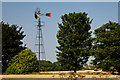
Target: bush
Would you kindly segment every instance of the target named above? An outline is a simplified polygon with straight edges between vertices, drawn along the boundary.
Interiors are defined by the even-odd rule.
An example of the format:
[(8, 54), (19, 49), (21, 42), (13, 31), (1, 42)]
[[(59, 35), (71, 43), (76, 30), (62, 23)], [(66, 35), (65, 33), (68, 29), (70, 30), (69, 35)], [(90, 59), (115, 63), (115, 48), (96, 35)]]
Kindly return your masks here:
[(27, 50), (24, 50), (19, 53), (17, 53), (19, 54), (13, 57), (8, 65), (9, 67), (7, 69), (7, 74), (22, 74), (31, 73), (37, 71), (38, 71), (38, 63), (37, 58), (35, 54), (36, 53), (34, 53), (29, 49), (25, 49)]
[(52, 62), (48, 61), (41, 60), (40, 63), (40, 71), (53, 71), (53, 66)]

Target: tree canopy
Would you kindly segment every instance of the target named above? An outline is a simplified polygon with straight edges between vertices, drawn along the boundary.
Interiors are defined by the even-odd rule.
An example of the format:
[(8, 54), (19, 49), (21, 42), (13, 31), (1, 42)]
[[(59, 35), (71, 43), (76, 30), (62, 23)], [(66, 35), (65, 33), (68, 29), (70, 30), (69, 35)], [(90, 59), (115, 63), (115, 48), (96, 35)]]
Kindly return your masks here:
[(92, 43), (90, 28), (91, 30), (91, 25), (90, 25), (92, 21), (92, 20), (89, 19), (91, 18), (88, 18), (86, 13), (85, 12), (81, 13), (82, 12), (78, 13), (74, 13), (76, 12), (72, 13), (66, 14), (61, 17), (62, 21), (62, 23), (60, 24), (58, 23), (59, 30), (57, 34), (57, 38), (58, 40), (59, 46), (55, 47), (60, 51), (57, 51), (58, 55), (57, 53), (57, 59), (59, 63), (60, 61), (61, 65), (61, 66), (65, 66), (70, 70), (74, 70), (75, 73), (76, 71), (76, 70), (81, 68), (83, 64), (87, 62), (90, 54), (89, 55), (89, 51), (91, 47), (91, 41)]
[(3, 22), (0, 23), (2, 26), (2, 71), (5, 72), (8, 66), (9, 61), (13, 58), (11, 57), (13, 57), (19, 53), (17, 52), (21, 52), (20, 51), (25, 49), (27, 47), (23, 46), (23, 42), (22, 41), (25, 36), (24, 33), (24, 31), (22, 31), (22, 27), (20, 27), (16, 25), (11, 25), (11, 26), (8, 24), (6, 24)]
[(12, 58), (8, 65), (7, 72), (7, 74), (24, 74), (28, 73), (37, 72), (38, 70), (38, 61), (35, 53), (33, 53), (30, 49), (26, 49), (22, 51), (17, 55)]
[(54, 71), (53, 67), (53, 63), (49, 61), (43, 61), (45, 60), (41, 61), (40, 62), (40, 71)]
[(94, 50), (93, 53), (94, 51), (93, 55), (95, 58), (96, 59), (92, 62), (99, 67), (103, 68), (103, 70), (107, 70), (107, 71), (111, 69), (112, 66), (114, 68), (114, 72), (115, 70), (120, 72), (120, 25), (117, 23), (109, 21), (109, 22), (103, 25), (99, 28), (95, 30), (94, 35), (95, 33), (95, 37), (93, 49)]

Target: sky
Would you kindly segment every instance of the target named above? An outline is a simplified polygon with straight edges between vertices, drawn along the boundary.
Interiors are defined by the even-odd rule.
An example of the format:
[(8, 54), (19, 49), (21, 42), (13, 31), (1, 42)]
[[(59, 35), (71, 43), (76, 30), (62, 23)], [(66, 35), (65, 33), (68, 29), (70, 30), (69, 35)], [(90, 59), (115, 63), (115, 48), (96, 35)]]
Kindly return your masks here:
[[(43, 36), (45, 52), (46, 56), (46, 60), (52, 61), (53, 62), (57, 61), (56, 58), (56, 46), (58, 46), (56, 35), (58, 30), (59, 30), (58, 25), (58, 23), (61, 23), (61, 17), (62, 15), (74, 12), (78, 13), (79, 12), (84, 12), (88, 13), (88, 17), (91, 17), (89, 18), (94, 20), (93, 21), (91, 25), (91, 30), (92, 32), (99, 27), (106, 23), (110, 20), (113, 22), (118, 22), (118, 2), (7, 2), (7, 0), (4, 0), (2, 4), (2, 19), (6, 24), (7, 22), (10, 24), (17, 24), (18, 26), (22, 26), (23, 28), (24, 34), (27, 36), (23, 39), (23, 43), (27, 45), (27, 47), (34, 51), (36, 37), (37, 31), (37, 27), (34, 25), (37, 25), (37, 23), (34, 17), (34, 13), (36, 8), (40, 8), (41, 12), (43, 14), (51, 12), (53, 17), (41, 16), (41, 21), (43, 21), (45, 22), (45, 26), (42, 27)], [(94, 35), (91, 36), (94, 37)]]
[(0, 1), (7, 2), (17, 2), (15, 1), (20, 2), (29, 2), (27, 1), (32, 2), (118, 2), (120, 0), (2, 0)]

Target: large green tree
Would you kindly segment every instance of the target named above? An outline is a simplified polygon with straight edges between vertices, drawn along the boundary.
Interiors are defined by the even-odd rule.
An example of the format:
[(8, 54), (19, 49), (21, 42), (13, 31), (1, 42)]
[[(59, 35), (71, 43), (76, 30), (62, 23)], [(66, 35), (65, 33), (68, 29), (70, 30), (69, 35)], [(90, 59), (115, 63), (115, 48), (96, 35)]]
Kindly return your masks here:
[(61, 17), (62, 21), (62, 23), (60, 24), (58, 23), (59, 30), (57, 34), (57, 38), (58, 40), (59, 46), (55, 47), (60, 51), (57, 51), (58, 55), (57, 53), (57, 59), (61, 64), (61, 66), (64, 66), (70, 70), (74, 70), (75, 73), (77, 71), (75, 70), (82, 68), (82, 65), (87, 62), (90, 54), (89, 55), (89, 51), (91, 47), (91, 40), (92, 42), (91, 35), (91, 31), (90, 33), (91, 25), (90, 26), (91, 22), (93, 21), (88, 18), (86, 13), (85, 12), (81, 13), (82, 12), (78, 13), (74, 13), (76, 12), (72, 13), (66, 14)]
[(30, 73), (38, 71), (38, 60), (35, 53), (33, 53), (30, 49), (26, 49), (20, 52), (19, 53), (19, 54), (14, 56), (11, 60), (8, 65), (7, 72), (7, 74), (23, 74)]
[(94, 52), (93, 50), (94, 53), (93, 53), (95, 60), (92, 62), (99, 67), (103, 68), (103, 70), (110, 70), (111, 67), (115, 69), (120, 72), (120, 25), (117, 23), (109, 21), (109, 22), (103, 25), (99, 28), (95, 30), (94, 35), (95, 33), (95, 39), (93, 48)]
[(25, 49), (25, 46), (23, 46), (23, 42), (22, 41), (25, 36), (24, 33), (24, 31), (21, 31), (22, 29), (23, 28), (16, 25), (12, 25), (6, 24), (3, 22), (0, 23), (2, 26), (2, 71), (5, 72), (8, 66), (9, 61), (13, 58), (11, 57), (13, 57), (19, 53), (17, 52), (21, 52), (20, 51)]

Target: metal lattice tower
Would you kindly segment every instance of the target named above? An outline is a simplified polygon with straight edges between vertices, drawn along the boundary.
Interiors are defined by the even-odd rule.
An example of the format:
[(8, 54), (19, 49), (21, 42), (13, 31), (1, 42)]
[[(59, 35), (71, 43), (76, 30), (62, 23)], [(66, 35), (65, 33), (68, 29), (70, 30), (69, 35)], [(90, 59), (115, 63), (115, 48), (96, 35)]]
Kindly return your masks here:
[[(44, 49), (43, 40), (42, 29), (40, 28), (44, 25), (41, 25), (40, 16), (45, 15), (51, 17), (51, 13), (41, 14), (40, 9), (41, 8), (37, 8), (35, 11), (34, 16), (35, 18), (38, 22), (37, 29), (38, 27), (38, 35), (36, 37), (36, 41), (37, 39), (39, 40), (35, 42), (35, 46), (38, 46), (38, 50), (37, 48), (38, 51), (35, 52), (38, 53), (39, 65), (39, 73), (40, 71), (40, 60), (46, 60), (45, 50)], [(39, 43), (36, 43), (37, 42)]]
[[(40, 57), (40, 60), (46, 60), (46, 56), (44, 46), (43, 36), (42, 32), (42, 28), (40, 27), (41, 28), (37, 27), (37, 32), (35, 44), (35, 49), (36, 47), (35, 53), (37, 53), (38, 55), (38, 59)], [(39, 51), (40, 52), (40, 56), (39, 53)], [(39, 50), (40, 47), (40, 51)], [(40, 42), (39, 43), (39, 41), (40, 41)]]

